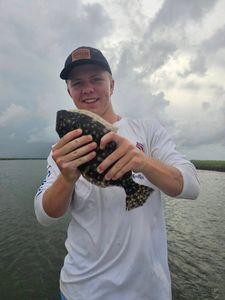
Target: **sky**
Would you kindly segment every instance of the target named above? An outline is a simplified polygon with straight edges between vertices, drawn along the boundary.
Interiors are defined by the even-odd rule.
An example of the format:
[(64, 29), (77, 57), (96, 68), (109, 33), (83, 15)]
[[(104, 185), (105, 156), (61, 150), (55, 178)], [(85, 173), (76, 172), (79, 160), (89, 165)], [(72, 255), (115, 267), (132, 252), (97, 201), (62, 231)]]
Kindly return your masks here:
[(122, 116), (133, 118), (157, 118), (165, 127), (177, 145), (177, 149), (191, 159), (225, 159), (225, 0), (217, 0), (107, 0), (39, 0), (35, 1), (21, 0), (0, 0), (0, 157), (47, 157), (51, 147), (58, 139), (55, 129), (56, 111), (62, 109), (73, 109), (74, 105), (67, 92), (65, 82), (58, 77), (67, 56), (78, 46), (92, 46), (100, 49), (109, 61), (115, 81), (115, 89), (112, 99), (116, 112)]

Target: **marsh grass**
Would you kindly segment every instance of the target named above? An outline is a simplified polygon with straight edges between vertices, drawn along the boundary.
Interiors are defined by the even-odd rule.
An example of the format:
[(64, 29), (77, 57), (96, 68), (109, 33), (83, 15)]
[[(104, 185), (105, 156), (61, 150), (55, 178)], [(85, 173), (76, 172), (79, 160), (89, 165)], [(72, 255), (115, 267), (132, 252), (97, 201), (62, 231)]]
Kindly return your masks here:
[(195, 166), (198, 169), (205, 170), (209, 170), (216, 171), (225, 172), (225, 160), (192, 160), (192, 162)]
[[(203, 170), (207, 170), (216, 171), (225, 172), (225, 160), (191, 160), (191, 161), (195, 166), (198, 169)], [(46, 158), (16, 158), (10, 157), (12, 158), (0, 158), (0, 160), (46, 160)]]

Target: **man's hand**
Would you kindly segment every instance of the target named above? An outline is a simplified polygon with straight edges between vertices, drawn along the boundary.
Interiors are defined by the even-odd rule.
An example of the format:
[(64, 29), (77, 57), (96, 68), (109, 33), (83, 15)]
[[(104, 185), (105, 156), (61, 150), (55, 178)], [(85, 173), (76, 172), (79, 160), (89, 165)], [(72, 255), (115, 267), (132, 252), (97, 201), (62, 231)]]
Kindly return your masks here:
[(183, 178), (181, 172), (175, 167), (167, 165), (162, 162), (147, 155), (133, 145), (125, 138), (113, 132), (110, 132), (102, 137), (100, 146), (102, 149), (111, 141), (116, 141), (118, 148), (112, 153), (99, 165), (97, 170), (101, 173), (105, 171), (108, 168), (110, 168), (105, 177), (108, 180), (116, 180), (122, 176), (129, 171), (140, 172), (154, 185), (169, 196), (177, 196), (182, 192), (183, 188)]
[(77, 129), (68, 133), (63, 137), (59, 141), (56, 145), (53, 146), (52, 151), (52, 156), (57, 165), (60, 170), (62, 175), (66, 181), (70, 182), (74, 182), (79, 178), (80, 174), (78, 167), (94, 158), (96, 154), (95, 149), (97, 145), (93, 140), (92, 135), (82, 135), (82, 129)]
[(100, 148), (104, 149), (106, 145), (111, 141), (115, 141), (117, 145), (117, 149), (106, 158), (98, 167), (97, 171), (101, 173), (103, 172), (114, 163), (116, 163), (112, 167), (107, 173), (105, 177), (108, 180), (116, 180), (122, 176), (129, 171), (142, 172), (144, 171), (145, 163), (146, 159), (146, 155), (132, 144), (125, 138), (121, 136), (114, 132), (110, 132), (105, 135), (101, 138)]

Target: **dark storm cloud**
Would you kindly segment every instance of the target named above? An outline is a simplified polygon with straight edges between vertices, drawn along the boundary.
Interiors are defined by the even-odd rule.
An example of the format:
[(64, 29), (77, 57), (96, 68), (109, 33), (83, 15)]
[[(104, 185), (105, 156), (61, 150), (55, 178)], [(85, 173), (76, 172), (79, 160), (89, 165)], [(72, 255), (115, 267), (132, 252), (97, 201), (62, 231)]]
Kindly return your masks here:
[[(0, 58), (0, 86), (1, 90), (0, 111), (0, 138), (5, 146), (0, 148), (0, 157), (7, 154), (7, 144), (9, 155), (22, 155), (22, 145), (26, 156), (29, 151), (34, 154), (34, 143), (46, 143), (50, 144), (55, 141), (54, 125), (56, 110), (64, 106), (62, 101), (66, 94), (66, 88), (59, 78), (59, 73), (66, 57), (76, 46), (83, 44), (98, 44), (103, 38), (109, 34), (112, 27), (112, 23), (103, 6), (97, 3), (85, 4), (78, 0), (65, 2), (55, 1), (54, 4), (44, 1), (30, 2), (22, 1), (0, 2), (0, 33), (1, 37)], [(17, 148), (11, 147), (11, 143), (18, 144)], [(58, 91), (60, 86), (62, 92)]]

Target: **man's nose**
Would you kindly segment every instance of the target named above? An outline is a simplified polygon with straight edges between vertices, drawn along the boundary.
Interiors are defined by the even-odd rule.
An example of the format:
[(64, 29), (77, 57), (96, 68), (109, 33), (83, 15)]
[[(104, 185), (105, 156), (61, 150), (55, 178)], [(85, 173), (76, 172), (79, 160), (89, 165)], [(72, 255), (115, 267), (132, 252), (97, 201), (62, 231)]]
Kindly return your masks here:
[(90, 93), (94, 91), (94, 87), (93, 86), (90, 82), (86, 82), (83, 87), (82, 91), (84, 92), (82, 93)]

